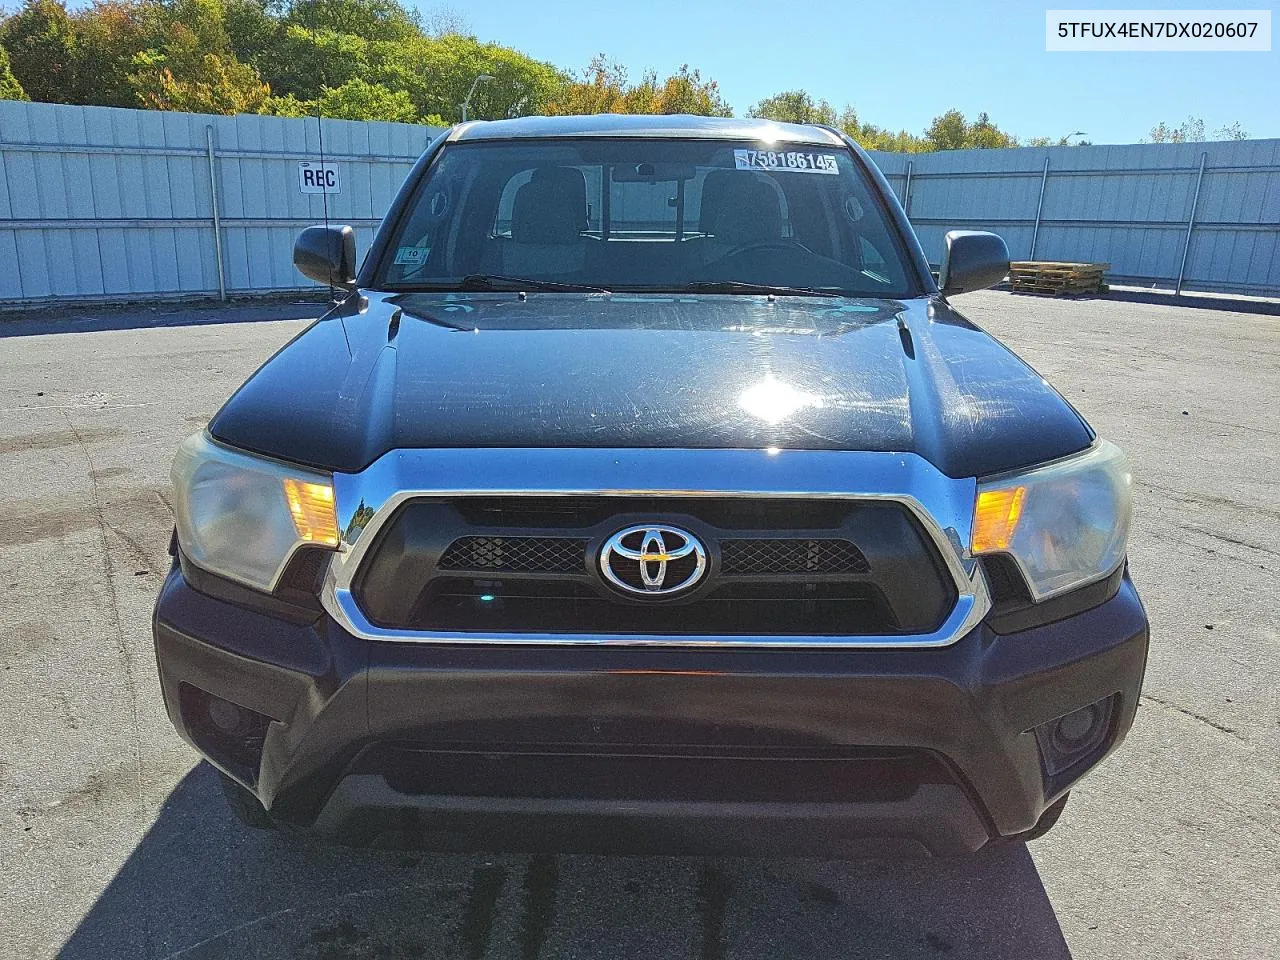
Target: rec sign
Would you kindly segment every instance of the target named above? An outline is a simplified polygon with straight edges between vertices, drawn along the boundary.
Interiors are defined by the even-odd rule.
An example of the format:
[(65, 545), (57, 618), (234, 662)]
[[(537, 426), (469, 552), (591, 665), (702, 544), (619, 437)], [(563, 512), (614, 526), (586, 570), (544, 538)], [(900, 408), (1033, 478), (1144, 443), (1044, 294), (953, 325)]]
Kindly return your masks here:
[(337, 162), (299, 161), (298, 168), (300, 191), (304, 194), (340, 194), (339, 168)]

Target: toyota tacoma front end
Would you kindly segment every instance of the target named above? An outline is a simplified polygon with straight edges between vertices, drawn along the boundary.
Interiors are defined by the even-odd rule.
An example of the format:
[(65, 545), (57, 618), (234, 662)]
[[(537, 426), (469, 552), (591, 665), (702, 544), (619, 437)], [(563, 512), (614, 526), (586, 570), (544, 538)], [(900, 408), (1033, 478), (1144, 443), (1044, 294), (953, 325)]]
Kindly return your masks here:
[(311, 228), (300, 237), (294, 260), (307, 275), (349, 288), (347, 299), (271, 358), (176, 456), (174, 564), (155, 607), (154, 636), (166, 705), (177, 730), (220, 771), (234, 810), (254, 825), (289, 824), (358, 843), (484, 848), (848, 855), (972, 851), (994, 841), (1032, 837), (1053, 824), (1072, 786), (1119, 744), (1135, 715), (1147, 652), (1147, 620), (1125, 567), (1131, 480), (1125, 458), (1030, 368), (952, 308), (948, 295), (998, 282), (1008, 264), (1003, 242), (990, 234), (954, 233), (937, 282), (886, 182), (857, 147), (827, 128), (700, 118), (580, 117), (463, 124), (437, 140), (412, 171), (357, 275), (349, 228)]

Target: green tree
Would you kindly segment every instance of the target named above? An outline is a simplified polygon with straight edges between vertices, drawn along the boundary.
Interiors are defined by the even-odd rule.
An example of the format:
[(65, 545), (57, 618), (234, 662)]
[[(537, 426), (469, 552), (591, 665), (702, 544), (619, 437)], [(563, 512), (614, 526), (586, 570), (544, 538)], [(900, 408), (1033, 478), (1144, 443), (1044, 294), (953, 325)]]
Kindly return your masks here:
[(626, 68), (601, 54), (595, 57), (578, 80), (564, 79), (544, 105), (545, 112), (554, 115), (614, 113), (633, 114), (690, 114), (708, 116), (732, 116), (732, 110), (721, 95), (717, 81), (703, 79), (699, 71), (684, 64), (670, 77), (660, 80), (656, 71), (647, 71), (636, 84), (630, 84)]
[(723, 98), (717, 81), (709, 79), (704, 81), (699, 70), (690, 68), (687, 64), (682, 64), (677, 73), (667, 78), (663, 85), (660, 100), (664, 114), (686, 114), (727, 118), (733, 116), (733, 109)]
[(895, 131), (862, 121), (854, 107), (847, 104), (838, 114), (829, 101), (814, 97), (806, 91), (797, 89), (782, 92), (753, 105), (748, 111), (749, 115), (785, 122), (817, 124), (837, 127), (866, 149), (909, 153), (979, 146), (1013, 146), (1016, 142), (993, 125), (985, 113), (973, 124), (968, 124), (958, 111), (951, 111), (937, 118), (923, 137), (904, 130)]
[(873, 132), (868, 142), (864, 144), (867, 148), (891, 152), (908, 153), (917, 153), (926, 152), (930, 149), (924, 139), (920, 137), (903, 130), (892, 132), (886, 129), (871, 127)]
[(483, 43), (471, 37), (452, 34), (436, 38), (423, 36), (400, 42), (375, 42), (370, 49), (372, 67), (367, 79), (395, 90), (406, 91), (420, 116), (439, 116), (451, 123), (460, 119), (460, 107), (475, 79), (482, 74), (493, 77), (477, 86), (469, 108), (470, 118), (495, 119), (543, 112), (549, 99), (564, 83), (564, 75), (550, 64), (537, 61), (515, 50), (497, 44)]
[[(1176, 143), (1201, 142), (1206, 140), (1206, 126), (1203, 118), (1189, 117), (1178, 126), (1171, 126), (1161, 121), (1151, 129), (1144, 142), (1159, 143)], [(1243, 140), (1249, 137), (1238, 121), (1215, 130), (1215, 139), (1224, 140)]]
[(1017, 139), (1001, 130), (991, 122), (987, 113), (982, 112), (974, 122), (968, 126), (966, 142), (969, 148), (988, 149), (995, 149), (1013, 147), (1017, 146)]
[(263, 74), (264, 61), (269, 60), (283, 31), (282, 15), (285, 5), (283, 0), (224, 0), (224, 25), (232, 50), (237, 58), (256, 67)]
[[(624, 67), (600, 54), (577, 77), (504, 45), (479, 42), (456, 11), (439, 7), (423, 18), (403, 0), (90, 0), (89, 5), (69, 14), (64, 0), (26, 0), (22, 9), (0, 20), (0, 44), (7, 52), (12, 80), (2, 79), (6, 97), (24, 92), (39, 100), (220, 112), (258, 111), (301, 116), (318, 112), (333, 116), (445, 123), (460, 120), (461, 104), (479, 76), (468, 110), (473, 118), (494, 119), (531, 114), (591, 114), (604, 112), (733, 116), (717, 84), (686, 64), (665, 79), (650, 69), (633, 83)], [(984, 113), (971, 123), (956, 109), (939, 115), (921, 136), (864, 122), (850, 105), (839, 112), (826, 100), (793, 88), (751, 105), (749, 115), (791, 122), (836, 125), (867, 149), (902, 151), (1003, 147), (1017, 144)], [(1164, 143), (1204, 138), (1202, 121), (1191, 119), (1179, 127), (1156, 126), (1151, 139)], [(1238, 122), (1216, 132), (1225, 139), (1246, 137)]]
[(325, 30), (359, 37), (369, 41), (390, 41), (412, 39), (422, 35), (420, 20), (417, 13), (408, 9), (396, 0), (293, 0), (287, 4), (286, 23), (312, 30)]
[(1082, 146), (1088, 146), (1092, 145), (1090, 141), (1084, 140), (1079, 140), (1072, 143), (1070, 138), (1075, 134), (1068, 136), (1064, 136), (1056, 138), (1043, 136), (1029, 138), (1022, 145), (1030, 147), (1069, 146), (1067, 145)]
[(461, 35), (468, 36), (472, 34), (465, 16), (452, 7), (445, 5), (441, 5), (430, 8), (422, 19), (422, 29), (428, 36), (439, 37), (450, 35)]
[(72, 20), (78, 43), (77, 56), (78, 85), (86, 92), (86, 101), (101, 105), (127, 107), (140, 106), (130, 76), (136, 70), (133, 61), (138, 52), (158, 46), (165, 34), (168, 15), (165, 6), (157, 0), (96, 0), (92, 5), (73, 14)]
[(136, 71), (131, 78), (140, 104), (151, 109), (232, 115), (260, 112), (270, 100), (270, 89), (252, 68), (230, 57), (200, 53), (198, 46), (191, 45), (183, 38), (170, 43), (166, 55), (148, 51), (135, 56)]
[(751, 106), (748, 111), (748, 116), (770, 119), (781, 122), (812, 124), (834, 125), (837, 119), (836, 112), (830, 103), (824, 99), (815, 100), (807, 91), (797, 89), (782, 92), (761, 101)]
[(1016, 138), (1002, 131), (991, 121), (986, 113), (980, 113), (977, 119), (970, 124), (959, 110), (951, 109), (935, 118), (923, 135), (928, 150), (986, 149), (1017, 146)]
[(963, 149), (968, 146), (968, 125), (961, 111), (952, 109), (935, 118), (925, 132), (924, 137), (931, 150), (954, 150)]
[(1189, 117), (1181, 124), (1174, 127), (1161, 122), (1151, 129), (1148, 136), (1149, 141), (1155, 143), (1172, 143), (1195, 142), (1205, 140), (1205, 125), (1203, 120), (1195, 117)]
[(580, 80), (566, 80), (546, 104), (546, 113), (553, 115), (592, 115), (604, 113), (626, 113), (627, 73), (623, 66), (610, 60), (603, 54), (598, 54), (583, 72)]
[(28, 96), (12, 72), (7, 52), (4, 47), (0, 45), (0, 100), (29, 100)]
[(272, 115), (297, 118), (321, 116), (341, 119), (364, 120), (384, 120), (420, 123), (433, 126), (446, 126), (445, 122), (438, 116), (419, 116), (404, 91), (392, 91), (378, 84), (370, 84), (355, 79), (341, 88), (325, 90), (317, 100), (303, 101), (292, 95), (270, 97), (260, 112)]
[(281, 96), (269, 96), (258, 111), (262, 114), (295, 118), (315, 115), (316, 111), (313, 102), (300, 100), (292, 94)]
[(266, 106), (272, 92), (253, 67), (241, 62), (235, 57), (225, 25), (222, 0), (166, 0), (161, 35), (156, 45), (136, 54), (133, 59), (134, 71), (129, 78), (140, 104), (153, 109), (228, 114), (257, 112)]
[(274, 42), (269, 54), (258, 61), (260, 71), (275, 93), (282, 95), (291, 94), (303, 99), (314, 99), (324, 87), (339, 88), (354, 78), (370, 76), (370, 42), (358, 35), (337, 32), (327, 28), (313, 30), (289, 23)]
[(392, 121), (410, 123), (417, 121), (417, 112), (408, 94), (400, 90), (393, 91), (379, 84), (371, 84), (356, 77), (338, 88), (325, 88), (315, 102), (315, 112), (322, 116), (342, 119)]
[(882, 151), (916, 153), (927, 149), (922, 139), (904, 130), (895, 132), (860, 120), (855, 108), (847, 105), (842, 112), (836, 124), (840, 129), (866, 149)]
[(0, 31), (0, 42), (7, 50), (12, 73), (23, 90), (35, 101), (60, 103), (87, 103), (86, 92), (81, 87), (78, 69), (78, 40), (70, 17), (62, 0), (27, 0), (21, 10), (5, 20)]
[(635, 114), (669, 115), (678, 114), (725, 117), (732, 117), (732, 110), (721, 97), (717, 81), (702, 79), (699, 71), (683, 64), (677, 72), (660, 82), (655, 70), (646, 72), (639, 83), (623, 92), (623, 112)]

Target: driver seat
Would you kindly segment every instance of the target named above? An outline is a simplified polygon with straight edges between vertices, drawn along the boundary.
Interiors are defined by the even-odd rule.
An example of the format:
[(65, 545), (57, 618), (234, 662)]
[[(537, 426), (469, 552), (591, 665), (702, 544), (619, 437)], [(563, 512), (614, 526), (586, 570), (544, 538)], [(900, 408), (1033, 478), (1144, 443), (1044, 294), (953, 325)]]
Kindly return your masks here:
[(699, 227), (704, 236), (697, 243), (701, 261), (705, 264), (717, 260), (735, 248), (749, 244), (784, 240), (784, 220), (780, 190), (771, 177), (760, 172), (722, 169), (709, 172), (703, 182)]
[(581, 233), (587, 227), (588, 213), (585, 177), (580, 169), (572, 167), (545, 167), (534, 170), (530, 179), (515, 192), (511, 217), (511, 239), (503, 247), (501, 272), (516, 276), (537, 277), (576, 274), (583, 269), (587, 247)]

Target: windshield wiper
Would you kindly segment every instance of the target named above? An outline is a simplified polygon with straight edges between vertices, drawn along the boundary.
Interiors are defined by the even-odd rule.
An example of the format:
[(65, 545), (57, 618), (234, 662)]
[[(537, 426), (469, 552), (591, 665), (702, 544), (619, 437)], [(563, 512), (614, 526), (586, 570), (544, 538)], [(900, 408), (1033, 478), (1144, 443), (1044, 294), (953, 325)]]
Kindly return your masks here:
[(711, 293), (740, 294), (753, 294), (783, 296), (811, 296), (833, 298), (840, 298), (848, 295), (839, 291), (819, 288), (764, 284), (738, 281), (699, 281), (682, 285), (681, 291)]
[(493, 274), (470, 274), (454, 282), (392, 284), (383, 288), (391, 292), (458, 292), (467, 291), (536, 290), (552, 292), (578, 292), (611, 293), (608, 289), (596, 285), (535, 279)]

